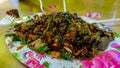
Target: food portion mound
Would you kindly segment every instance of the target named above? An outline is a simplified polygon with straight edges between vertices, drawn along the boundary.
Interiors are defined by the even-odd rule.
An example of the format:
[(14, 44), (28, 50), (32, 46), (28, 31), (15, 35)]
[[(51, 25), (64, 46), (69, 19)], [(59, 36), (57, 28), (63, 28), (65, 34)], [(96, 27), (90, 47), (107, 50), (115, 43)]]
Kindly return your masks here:
[(114, 36), (112, 32), (110, 31), (106, 31), (101, 29), (96, 25), (98, 24), (89, 24), (82, 20), (76, 13), (72, 14), (71, 14), (68, 12), (57, 12), (59, 13), (45, 15), (44, 13), (42, 16), (35, 15), (34, 18), (26, 22), (19, 24), (15, 26), (15, 36), (19, 37), (22, 41), (26, 41), (28, 43), (28, 47), (31, 49), (40, 53), (48, 54), (52, 56), (52, 57), (59, 58), (59, 59), (62, 58), (67, 60), (74, 59), (78, 59), (82, 60), (86, 59), (90, 59), (94, 57), (106, 49), (110, 41), (114, 40)]

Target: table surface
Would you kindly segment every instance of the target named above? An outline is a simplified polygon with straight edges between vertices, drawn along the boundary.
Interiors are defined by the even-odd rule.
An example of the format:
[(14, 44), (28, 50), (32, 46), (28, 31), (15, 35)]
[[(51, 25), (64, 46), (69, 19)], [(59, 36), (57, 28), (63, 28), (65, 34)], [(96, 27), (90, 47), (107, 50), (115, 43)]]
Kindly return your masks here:
[[(96, 12), (100, 13), (101, 17), (100, 19), (107, 19), (116, 18), (120, 18), (120, 12), (119, 14), (120, 10), (120, 0), (66, 0), (66, 3), (67, 11), (70, 11), (72, 13), (79, 13), (77, 14), (86, 16), (87, 12)], [(5, 12), (10, 9), (15, 8), (17, 8), (19, 11), (19, 13), (21, 17), (23, 16), (30, 15), (36, 13), (41, 12), (40, 8), (39, 7), (39, 0), (0, 0), (0, 19), (4, 17), (5, 16)], [(21, 68), (26, 68), (26, 67), (13, 57), (9, 51), (5, 42), (5, 31), (7, 30), (8, 26), (0, 26), (0, 68), (16, 68), (14, 67)], [(63, 11), (63, 7), (62, 0), (43, 0), (43, 2), (44, 10), (48, 13), (56, 12), (59, 11)], [(118, 33), (119, 35), (120, 33), (120, 26), (119, 21), (115, 21), (117, 22), (109, 22), (104, 24), (111, 26), (109, 27), (112, 28), (113, 31)]]

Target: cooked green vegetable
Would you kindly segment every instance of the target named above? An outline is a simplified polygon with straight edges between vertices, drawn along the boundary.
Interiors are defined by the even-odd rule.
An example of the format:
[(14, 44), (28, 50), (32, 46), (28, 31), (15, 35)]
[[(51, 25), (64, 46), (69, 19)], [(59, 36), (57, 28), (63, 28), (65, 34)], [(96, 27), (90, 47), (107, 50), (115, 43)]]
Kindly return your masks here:
[(13, 36), (12, 42), (13, 40), (13, 42), (16, 41), (21, 41), (19, 37), (17, 36)]
[(49, 45), (45, 43), (45, 44), (42, 45), (37, 51), (41, 53), (44, 53), (48, 51), (49, 50), (48, 46)]
[(14, 30), (9, 30), (5, 32), (8, 34), (15, 34)]
[(120, 35), (115, 32), (114, 33), (115, 38), (116, 37), (120, 37)]
[(28, 44), (28, 42), (24, 40), (23, 41), (22, 39), (20, 44), (24, 45), (27, 44)]
[(42, 64), (44, 64), (46, 68), (49, 68), (49, 63), (47, 61)]
[(72, 58), (71, 54), (66, 54), (62, 53), (61, 56), (62, 58), (66, 60), (70, 60)]

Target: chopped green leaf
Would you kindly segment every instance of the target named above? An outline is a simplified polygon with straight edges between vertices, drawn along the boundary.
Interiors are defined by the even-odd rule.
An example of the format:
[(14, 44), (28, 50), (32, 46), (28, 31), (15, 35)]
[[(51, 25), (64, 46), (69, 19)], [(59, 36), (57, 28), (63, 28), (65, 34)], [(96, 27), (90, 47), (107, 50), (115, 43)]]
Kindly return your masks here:
[(120, 48), (116, 49), (119, 51), (120, 51)]
[(13, 53), (12, 53), (14, 57), (18, 59), (19, 60), (20, 60), (19, 53), (15, 52)]
[(80, 19), (76, 19), (78, 20), (75, 22), (79, 23), (77, 24), (84, 23), (84, 21)]
[(56, 33), (54, 34), (52, 34), (52, 38), (58, 36), (58, 34)]
[(21, 40), (20, 44), (24, 45), (28, 43), (29, 42), (24, 41), (26, 40)]
[(66, 54), (62, 53), (61, 56), (62, 58), (66, 60), (70, 60), (72, 58), (71, 54)]
[(73, 25), (74, 24), (69, 24), (68, 28), (72, 27)]
[(5, 32), (8, 34), (14, 34), (16, 33), (12, 30), (9, 30)]
[(49, 49), (46, 43), (38, 49), (38, 52), (44, 53), (45, 52), (49, 50)]
[(49, 68), (49, 63), (47, 61), (42, 64), (44, 64), (46, 68)]
[(13, 36), (12, 42), (13, 41), (21, 41), (19, 37), (17, 36)]
[(46, 53), (46, 54), (50, 55), (50, 51), (49, 49)]
[(117, 38), (120, 37), (120, 35), (118, 33), (114, 32), (114, 36)]
[(30, 19), (32, 17), (28, 16), (26, 17)]
[(9, 25), (15, 27), (19, 24), (15, 22), (14, 22)]
[(105, 27), (101, 28), (104, 30), (107, 30), (107, 28)]
[(49, 51), (48, 44), (46, 43), (37, 43), (39, 44), (35, 44), (35, 46), (40, 46), (36, 48), (37, 47), (31, 47), (29, 44), (28, 46), (29, 48), (38, 52), (43, 53), (49, 53)]
[(13, 56), (18, 57), (18, 53), (15, 52), (14, 54), (13, 52)]
[(79, 68), (82, 68), (82, 65), (80, 65)]
[(100, 33), (97, 32), (96, 34), (99, 38), (100, 37)]
[(24, 24), (28, 27), (31, 26), (35, 26), (35, 24), (31, 22), (27, 23)]

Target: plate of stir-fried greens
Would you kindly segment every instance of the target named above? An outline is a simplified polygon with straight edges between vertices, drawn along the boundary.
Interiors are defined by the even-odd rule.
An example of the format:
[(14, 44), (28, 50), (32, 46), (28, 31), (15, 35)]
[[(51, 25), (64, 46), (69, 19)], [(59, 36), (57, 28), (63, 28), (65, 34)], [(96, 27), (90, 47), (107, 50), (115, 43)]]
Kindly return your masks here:
[(99, 57), (102, 53), (112, 50), (118, 50), (116, 49), (111, 47), (112, 43), (114, 42), (117, 44), (119, 44), (118, 39), (119, 39), (119, 35), (116, 33), (112, 32), (110, 28), (109, 27), (104, 25), (105, 24), (99, 24), (104, 28), (99, 28), (98, 24), (90, 24), (81, 19), (80, 16), (77, 15), (77, 13), (61, 12), (56, 12), (58, 13), (50, 14), (46, 14), (30, 16), (24, 17), (12, 23), (7, 32), (6, 33), (6, 41), (8, 45), (8, 47), (10, 51), (19, 61), (23, 63), (27, 66), (31, 68), (79, 68), (83, 66), (84, 68), (89, 68), (90, 65), (88, 65), (88, 67), (84, 67), (84, 66), (83, 61), (87, 60), (91, 60), (92, 61), (95, 57)]

